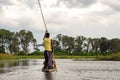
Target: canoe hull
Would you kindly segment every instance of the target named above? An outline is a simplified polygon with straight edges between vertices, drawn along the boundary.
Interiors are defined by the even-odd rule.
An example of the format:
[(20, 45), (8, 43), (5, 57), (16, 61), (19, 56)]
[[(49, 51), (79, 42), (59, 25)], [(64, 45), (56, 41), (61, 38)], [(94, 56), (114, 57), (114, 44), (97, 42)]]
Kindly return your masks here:
[(42, 68), (42, 71), (45, 72), (52, 72), (56, 71), (56, 68), (50, 69), (46, 69)]

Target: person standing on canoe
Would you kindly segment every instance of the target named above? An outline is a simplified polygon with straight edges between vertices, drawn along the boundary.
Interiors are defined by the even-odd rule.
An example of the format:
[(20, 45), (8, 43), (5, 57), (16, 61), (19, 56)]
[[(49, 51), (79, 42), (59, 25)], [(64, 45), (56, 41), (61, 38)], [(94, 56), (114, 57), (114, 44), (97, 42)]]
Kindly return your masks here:
[(50, 39), (50, 33), (48, 33), (47, 29), (46, 31), (43, 39), (44, 43), (44, 49), (45, 47), (44, 56), (45, 59), (44, 63), (44, 67), (42, 68), (47, 69), (52, 69), (53, 68), (52, 65), (52, 56), (53, 48), (52, 39)]

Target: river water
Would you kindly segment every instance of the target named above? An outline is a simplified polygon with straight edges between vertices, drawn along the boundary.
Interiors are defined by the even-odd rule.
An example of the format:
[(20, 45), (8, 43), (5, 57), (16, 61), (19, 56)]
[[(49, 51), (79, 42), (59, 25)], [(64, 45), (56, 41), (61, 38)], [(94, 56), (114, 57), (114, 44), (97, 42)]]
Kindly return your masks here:
[(120, 80), (120, 62), (118, 61), (75, 61), (71, 59), (58, 59), (56, 60), (57, 66), (57, 71), (50, 73), (48, 73), (42, 72), (43, 62), (45, 60), (41, 59), (30, 59), (26, 60), (18, 60), (4, 61), (0, 61), (0, 80)]

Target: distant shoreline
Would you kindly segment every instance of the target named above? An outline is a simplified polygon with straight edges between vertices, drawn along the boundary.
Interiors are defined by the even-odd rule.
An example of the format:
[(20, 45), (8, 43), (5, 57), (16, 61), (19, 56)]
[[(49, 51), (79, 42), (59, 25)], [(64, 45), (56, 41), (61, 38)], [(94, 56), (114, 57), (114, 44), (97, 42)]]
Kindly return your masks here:
[[(80, 60), (84, 61), (85, 60), (90, 61), (88, 60), (92, 61), (90, 60), (95, 61), (93, 60), (97, 61), (98, 60), (103, 61), (107, 61), (105, 60), (110, 61), (120, 61), (120, 53), (116, 53), (118, 54), (112, 54), (108, 56), (77, 56), (63, 55), (58, 55), (60, 56), (56, 55), (55, 58), (56, 59), (69, 59)], [(21, 59), (44, 59), (44, 56), (42, 55), (34, 55), (26, 56), (14, 55), (4, 54), (0, 54), (0, 60), (8, 60)]]

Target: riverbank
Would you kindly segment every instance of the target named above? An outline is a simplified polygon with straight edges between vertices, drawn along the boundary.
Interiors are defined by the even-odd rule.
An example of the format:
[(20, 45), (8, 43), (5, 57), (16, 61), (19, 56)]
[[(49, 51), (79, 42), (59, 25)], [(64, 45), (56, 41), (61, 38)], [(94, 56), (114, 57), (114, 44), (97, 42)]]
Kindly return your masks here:
[[(81, 60), (89, 60), (87, 61), (92, 60), (105, 60), (116, 61), (120, 61), (120, 53), (118, 53), (114, 54), (116, 53), (106, 56), (101, 55), (97, 56), (77, 56), (63, 55), (55, 56), (55, 59), (68, 59)], [(4, 54), (0, 54), (0, 60), (6, 60), (19, 59), (42, 59), (45, 57), (42, 55), (36, 55), (22, 56), (18, 55)]]
[[(45, 57), (41, 55), (36, 55), (22, 56), (18, 55), (4, 54), (0, 54), (0, 60), (4, 60), (17, 59), (43, 59)], [(96, 58), (96, 56), (76, 56), (64, 55), (60, 55), (58, 56), (54, 56), (55, 59), (75, 59), (88, 58)]]
[(113, 53), (113, 54), (106, 56), (98, 56), (97, 58), (98, 60), (102, 60), (115, 61), (120, 61), (120, 53)]

